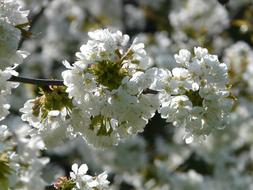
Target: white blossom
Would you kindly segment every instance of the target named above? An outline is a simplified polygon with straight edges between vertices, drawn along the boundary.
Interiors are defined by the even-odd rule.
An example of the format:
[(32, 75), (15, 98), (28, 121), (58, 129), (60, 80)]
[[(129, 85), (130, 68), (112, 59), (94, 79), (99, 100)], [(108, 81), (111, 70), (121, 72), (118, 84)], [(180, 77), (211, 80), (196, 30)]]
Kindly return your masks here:
[(0, 69), (4, 69), (8, 67), (12, 67), (17, 65), (21, 63), (26, 56), (28, 55), (26, 52), (22, 51), (17, 51), (19, 42), (21, 37), (21, 33), (20, 30), (19, 30), (8, 23), (4, 22), (5, 21), (0, 20), (0, 30), (1, 34), (0, 39), (0, 48), (1, 46), (0, 55), (0, 59), (1, 63), (0, 65)]
[(186, 64), (190, 61), (191, 55), (191, 54), (188, 50), (184, 49), (183, 49), (179, 51), (179, 54), (175, 54), (175, 59), (177, 63), (182, 64)]
[[(49, 188), (75, 190), (117, 190), (121, 189), (150, 190), (180, 190), (184, 189), (205, 190), (253, 190), (252, 175), (253, 145), (253, 103), (253, 71), (252, 26), (252, 0), (228, 1), (224, 6), (219, 0), (159, 0), (111, 1), (91, 0), (42, 0), (38, 1), (26, 0), (0, 0), (0, 190), (43, 190)], [(23, 84), (16, 90), (18, 83), (9, 81), (18, 76), (17, 70), (22, 76), (32, 78), (59, 78), (62, 72), (65, 86), (46, 86)], [(27, 50), (32, 54), (25, 67), (20, 67), (27, 54), (19, 48)], [(114, 28), (121, 28), (138, 38), (132, 39)], [(52, 159), (52, 163), (44, 168), (50, 158), (41, 158), (41, 151)], [(19, 108), (21, 112), (21, 120), (27, 123), (31, 126), (20, 125)], [(73, 160), (79, 163), (87, 163), (91, 169), (85, 164), (68, 165)], [(92, 28), (111, 27), (85, 33)], [(63, 176), (69, 166), (72, 170), (69, 175)], [(66, 68), (61, 68), (60, 62), (66, 59), (72, 62), (63, 61)], [(73, 59), (73, 53), (81, 44), (80, 48)], [(64, 159), (64, 163), (59, 163), (58, 156)], [(28, 6), (32, 10), (28, 20)], [(195, 46), (203, 46), (208, 48), (195, 47), (193, 51), (188, 51)], [(108, 178), (114, 182), (109, 186)], [(92, 147), (107, 148), (98, 150)], [(224, 64), (217, 58), (222, 57)], [(28, 31), (30, 22), (33, 26)]]
[(0, 120), (3, 120), (8, 113), (9, 113), (8, 110), (10, 108), (10, 104), (8, 102), (7, 98), (11, 93), (11, 89), (16, 88), (18, 85), (18, 83), (10, 82), (6, 81), (11, 78), (12, 75), (17, 75), (17, 73), (15, 71), (11, 70), (0, 70)]
[(0, 65), (0, 69), (4, 69), (8, 67), (12, 67), (17, 65), (21, 63), (26, 56), (28, 55), (26, 52), (18, 50), (17, 52), (18, 48), (19, 42), (21, 38), (21, 30), (16, 27), (18, 25), (27, 24), (28, 22), (27, 18), (28, 12), (26, 11), (20, 11), (21, 7), (15, 1), (9, 0), (4, 0), (0, 2), (0, 30), (1, 34), (0, 39), (0, 60), (1, 64)]
[(5, 183), (11, 188), (19, 190), (30, 190), (34, 188), (39, 190), (43, 190), (46, 185), (41, 176), (41, 172), (44, 166), (48, 163), (49, 159), (40, 157), (40, 150), (44, 149), (44, 143), (39, 136), (35, 136), (31, 137), (29, 128), (25, 126), (17, 126), (10, 129), (6, 126), (0, 126), (1, 137), (0, 144), (0, 161), (3, 165), (3, 163), (8, 162), (3, 174), (0, 170), (1, 176), (7, 176), (7, 178), (1, 178), (2, 181), (1, 185)]
[(72, 172), (70, 172), (70, 177), (73, 181), (74, 180), (76, 188), (81, 190), (85, 189), (86, 190), (90, 190), (94, 189), (103, 190), (108, 189), (109, 182), (107, 179), (107, 173), (105, 172), (102, 173), (97, 176), (93, 176), (95, 177), (86, 174), (88, 170), (88, 166), (86, 164), (82, 164), (79, 168), (77, 163), (76, 165), (76, 163), (72, 165)]
[[(154, 90), (160, 90), (159, 97), (161, 102), (161, 106), (159, 110), (163, 118), (177, 126), (185, 127), (186, 133), (185, 138), (188, 143), (197, 138), (200, 140), (206, 137), (212, 130), (222, 128), (228, 123), (228, 118), (230, 110), (232, 106), (232, 99), (228, 97), (230, 93), (227, 86), (228, 82), (228, 70), (226, 64), (219, 62), (217, 56), (208, 54), (208, 50), (198, 47), (194, 49), (195, 57), (187, 57), (191, 54), (186, 50), (180, 51), (179, 55), (176, 55), (177, 62), (180, 63), (181, 67), (173, 69), (171, 73), (163, 69), (159, 69), (159, 73), (161, 73), (158, 78), (155, 85), (151, 85)], [(159, 87), (155, 86), (163, 86), (163, 90)]]
[(185, 33), (192, 31), (200, 34), (204, 32), (206, 34), (216, 34), (222, 32), (224, 28), (228, 27), (229, 23), (228, 13), (225, 8), (214, 0), (207, 1), (201, 0), (183, 0), (183, 1), (175, 3), (176, 5), (169, 15), (170, 22), (175, 29), (177, 31)]
[(73, 123), (74, 130), (83, 136), (86, 141), (96, 147), (105, 147), (113, 144), (117, 144), (119, 140), (142, 131), (150, 118), (154, 115), (157, 104), (154, 96), (143, 94), (143, 91), (149, 87), (153, 80), (145, 71), (149, 66), (149, 59), (144, 49), (144, 44), (138, 42), (136, 38), (128, 49), (127, 44), (130, 36), (124, 35), (119, 31), (113, 32), (107, 29), (87, 33), (90, 38), (87, 43), (80, 48), (81, 52), (76, 53), (77, 61), (71, 66), (66, 62), (64, 63), (68, 70), (64, 71), (62, 74), (70, 98), (73, 98), (74, 104), (78, 109), (72, 113)]
[(3, 20), (8, 23), (12, 25), (13, 26), (21, 25), (24, 24), (28, 24), (28, 20), (27, 17), (29, 13), (29, 11), (25, 10), (21, 10), (23, 9), (19, 3), (15, 0), (1, 0), (0, 5), (0, 20)]
[(43, 92), (43, 95), (34, 99), (28, 100), (20, 110), (23, 114), (21, 115), (21, 119), (27, 122), (34, 127), (33, 133), (42, 137), (46, 144), (47, 148), (51, 148), (61, 144), (68, 138), (72, 136), (71, 129), (69, 125), (69, 121), (67, 118), (69, 115), (69, 110), (71, 106), (70, 102), (72, 101), (68, 99), (66, 92), (65, 94), (64, 89), (58, 88), (53, 88), (48, 92)]
[[(236, 85), (236, 88), (234, 88), (236, 94), (240, 92), (237, 91), (245, 90), (251, 92), (253, 91), (253, 81), (252, 83), (253, 71), (252, 69), (253, 65), (253, 51), (251, 47), (246, 43), (242, 41), (240, 41), (232, 45), (225, 50), (224, 58), (223, 58), (226, 63), (228, 63), (228, 65), (230, 73), (231, 83)], [(243, 86), (244, 89), (240, 89), (242, 88), (239, 86)], [(237, 85), (240, 84), (242, 85)]]

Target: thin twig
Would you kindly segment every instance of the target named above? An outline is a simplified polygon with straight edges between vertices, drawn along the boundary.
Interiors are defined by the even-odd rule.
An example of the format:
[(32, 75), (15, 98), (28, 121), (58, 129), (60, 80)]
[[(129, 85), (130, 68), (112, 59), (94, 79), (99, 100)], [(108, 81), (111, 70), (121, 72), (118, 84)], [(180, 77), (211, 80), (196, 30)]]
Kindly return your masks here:
[(53, 186), (55, 185), (48, 185), (50, 186), (46, 186), (45, 189), (46, 190), (55, 190), (57, 189)]
[[(13, 76), (7, 81), (13, 82), (17, 82), (31, 84), (39, 86), (64, 86), (64, 84), (63, 80), (47, 79), (41, 79), (29, 78), (17, 76)], [(143, 94), (156, 94), (159, 92), (154, 90), (149, 89), (145, 89), (143, 92)]]
[[(27, 77), (12, 76), (8, 81), (14, 82), (18, 82), (31, 84), (41, 86), (48, 86), (53, 85), (58, 86), (62, 86), (64, 85), (63, 80), (57, 80), (43, 79), (25, 78)], [(33, 17), (31, 20), (30, 25), (29, 31), (31, 31), (36, 23), (44, 13), (45, 9), (48, 7), (48, 3), (47, 5), (42, 7), (40, 11), (35, 15)], [(97, 16), (92, 15), (92, 13), (87, 9), (86, 8), (86, 12), (94, 21), (103, 25), (100, 20), (95, 17)], [(147, 89), (142, 93), (147, 94), (156, 94), (159, 92), (149, 89)], [(122, 0), (122, 11), (124, 11), (124, 5), (127, 4), (128, 1), (126, 0)], [(19, 49), (21, 47), (25, 39), (23, 37), (20, 41), (19, 45)], [(125, 23), (125, 18), (123, 13), (122, 21), (123, 19), (123, 23)], [(50, 2), (54, 1), (52, 0), (48, 1)]]
[(155, 94), (153, 95), (158, 94), (158, 91), (157, 91), (150, 89), (145, 89), (143, 92), (143, 94)]
[(12, 76), (8, 81), (14, 82), (18, 82), (31, 84), (41, 86), (48, 86), (52, 85), (57, 86), (63, 86), (64, 84), (63, 85), (63, 80), (56, 80), (52, 79), (54, 80), (48, 79), (39, 79), (29, 78), (17, 76)]

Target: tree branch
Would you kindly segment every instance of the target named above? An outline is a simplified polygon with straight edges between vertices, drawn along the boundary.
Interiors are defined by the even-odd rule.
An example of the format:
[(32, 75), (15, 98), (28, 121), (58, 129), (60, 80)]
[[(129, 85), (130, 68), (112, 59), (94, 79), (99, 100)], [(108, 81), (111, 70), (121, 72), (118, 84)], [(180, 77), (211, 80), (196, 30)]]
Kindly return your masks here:
[(51, 79), (53, 80), (47, 79), (38, 79), (22, 77), (16, 76), (12, 76), (8, 81), (14, 82), (18, 82), (31, 84), (41, 86), (48, 86), (52, 85), (57, 86), (63, 86), (64, 84), (63, 85), (63, 80), (57, 80)]
[(55, 185), (48, 185), (50, 186), (46, 186), (45, 189), (46, 190), (55, 190), (57, 189), (53, 186)]
[[(31, 84), (39, 86), (64, 86), (63, 80), (47, 79), (41, 79), (29, 78), (17, 76), (13, 76), (7, 81), (13, 82), (17, 82)], [(143, 94), (156, 94), (159, 92), (154, 90), (149, 89), (145, 89), (143, 92)]]

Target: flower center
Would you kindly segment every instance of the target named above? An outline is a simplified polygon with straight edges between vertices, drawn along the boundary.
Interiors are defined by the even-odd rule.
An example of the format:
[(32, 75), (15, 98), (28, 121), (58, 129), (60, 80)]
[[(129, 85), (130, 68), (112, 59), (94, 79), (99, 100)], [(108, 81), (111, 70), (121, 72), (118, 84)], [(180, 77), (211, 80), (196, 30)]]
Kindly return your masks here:
[(119, 61), (102, 60), (92, 65), (88, 70), (88, 71), (94, 75), (95, 75), (97, 83), (101, 84), (105, 86), (110, 90), (117, 89), (121, 84), (122, 79), (126, 76), (129, 75), (127, 70), (124, 68), (122, 68), (122, 63)]
[(196, 106), (201, 107), (204, 105), (202, 104), (204, 99), (200, 96), (198, 91), (194, 91), (190, 90), (186, 92), (185, 95), (188, 96), (189, 99), (192, 103), (194, 107)]
[(92, 116), (91, 118), (91, 122), (90, 129), (92, 130), (97, 129), (97, 136), (110, 136), (110, 134), (111, 134), (113, 130), (111, 124), (110, 118), (107, 118), (101, 115), (96, 115), (98, 116)]
[(38, 97), (34, 100), (34, 105), (32, 109), (33, 113), (34, 116), (38, 117), (41, 111), (42, 113), (42, 120), (47, 118), (49, 112), (53, 110), (61, 110), (64, 108), (68, 108), (66, 109), (71, 110), (73, 105), (72, 104), (72, 100), (68, 98), (68, 94), (65, 91), (65, 87), (55, 86), (53, 86), (46, 90), (42, 90), (42, 96)]

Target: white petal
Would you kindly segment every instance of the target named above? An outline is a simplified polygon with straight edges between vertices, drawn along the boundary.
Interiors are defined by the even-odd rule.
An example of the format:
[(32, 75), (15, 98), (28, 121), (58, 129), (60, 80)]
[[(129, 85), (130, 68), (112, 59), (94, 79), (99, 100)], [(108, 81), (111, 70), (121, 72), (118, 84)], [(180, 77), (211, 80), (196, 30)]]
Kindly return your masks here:
[(88, 166), (86, 164), (82, 164), (79, 169), (78, 172), (81, 176), (82, 175), (86, 174), (86, 173), (88, 170)]
[(74, 173), (77, 174), (78, 172), (78, 164), (76, 163), (74, 164), (73, 164), (71, 168)]

